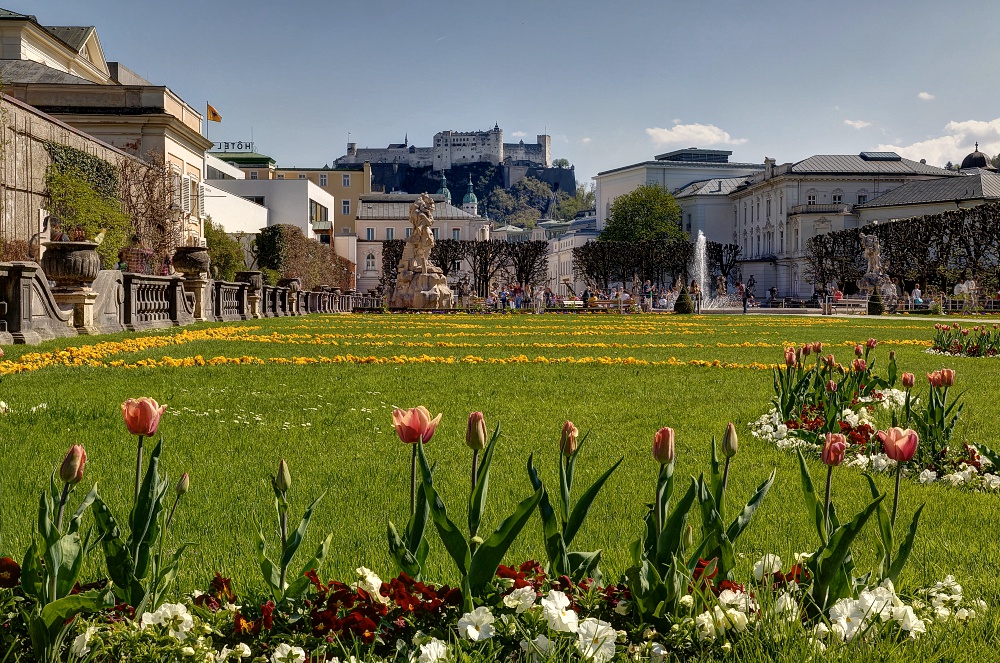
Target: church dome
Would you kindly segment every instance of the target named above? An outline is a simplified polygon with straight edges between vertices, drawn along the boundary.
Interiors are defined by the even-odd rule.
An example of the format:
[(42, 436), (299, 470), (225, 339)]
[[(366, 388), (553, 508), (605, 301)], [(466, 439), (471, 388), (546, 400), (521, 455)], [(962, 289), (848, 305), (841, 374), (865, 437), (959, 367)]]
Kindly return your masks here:
[(463, 205), (470, 204), (478, 204), (478, 200), (473, 190), (473, 186), (471, 177), (470, 173), (468, 185), (468, 190), (466, 194), (463, 199)]
[(961, 169), (982, 168), (987, 169), (992, 167), (991, 161), (990, 157), (978, 150), (978, 141), (975, 145), (975, 151), (967, 155), (964, 159), (961, 165)]
[(445, 196), (445, 201), (450, 204), (451, 202), (451, 195), (449, 190), (447, 186), (447, 182), (446, 177), (442, 171), (441, 182), (441, 187), (436, 194)]

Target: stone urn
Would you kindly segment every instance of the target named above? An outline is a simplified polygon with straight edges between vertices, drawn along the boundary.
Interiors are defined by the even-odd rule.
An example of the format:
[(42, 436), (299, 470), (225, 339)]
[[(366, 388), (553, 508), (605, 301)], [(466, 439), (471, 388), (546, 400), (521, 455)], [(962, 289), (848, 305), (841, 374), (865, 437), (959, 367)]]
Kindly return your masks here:
[(96, 249), (99, 244), (83, 241), (61, 242), (43, 242), (45, 249), (42, 259), (42, 267), (47, 279), (56, 283), (59, 288), (68, 289), (80, 289), (87, 288), (96, 279), (101, 267), (101, 261)]
[(176, 249), (173, 256), (173, 263), (174, 269), (182, 274), (187, 278), (198, 278), (201, 274), (209, 272), (210, 266), (210, 258), (206, 248), (198, 246), (183, 246)]
[(240, 271), (235, 274), (235, 282), (247, 283), (252, 291), (261, 291), (263, 284), (261, 271)]
[(301, 279), (297, 277), (293, 278), (288, 278), (280, 279), (277, 284), (280, 287), (285, 287), (289, 289), (292, 293), (298, 292), (301, 288)]

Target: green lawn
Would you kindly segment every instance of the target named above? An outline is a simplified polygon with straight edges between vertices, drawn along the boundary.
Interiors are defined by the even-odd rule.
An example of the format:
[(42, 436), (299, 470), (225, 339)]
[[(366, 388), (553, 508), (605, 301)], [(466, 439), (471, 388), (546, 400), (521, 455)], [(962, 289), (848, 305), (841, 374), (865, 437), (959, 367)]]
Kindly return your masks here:
[[(134, 335), (64, 339), (35, 348), (8, 347), (1, 368), (39, 361), (33, 354), (137, 338), (170, 341), (160, 347), (112, 347), (73, 353), (104, 365), (53, 365), (3, 378), (0, 397), (11, 409), (0, 418), (0, 498), (3, 518), (0, 554), (24, 554), (42, 486), (71, 443), (84, 443), (89, 456), (86, 485), (94, 480), (121, 517), (132, 488), (135, 443), (122, 425), (119, 404), (128, 397), (151, 396), (170, 407), (160, 427), (165, 447), (165, 468), (173, 478), (189, 470), (193, 487), (179, 509), (173, 537), (196, 544), (179, 579), (184, 592), (204, 587), (213, 570), (232, 577), (239, 589), (261, 589), (255, 561), (256, 532), (263, 527), (273, 539), (273, 497), (268, 481), (281, 457), (290, 461), (295, 518), (313, 497), (326, 492), (304, 547), (310, 551), (326, 532), (334, 532), (332, 557), (324, 575), (347, 578), (358, 565), (369, 566), (384, 577), (394, 572), (385, 544), (386, 519), (404, 523), (408, 505), (409, 449), (396, 439), (389, 417), (393, 407), (423, 404), (445, 418), (427, 449), (455, 522), (463, 522), (470, 454), (464, 445), (465, 419), (470, 410), (483, 410), (489, 426), (499, 422), (505, 435), (494, 464), (489, 513), (493, 525), (530, 491), (524, 464), (530, 452), (550, 485), (555, 481), (559, 429), (566, 418), (591, 433), (578, 466), (577, 486), (585, 486), (620, 456), (626, 459), (597, 502), (577, 542), (581, 549), (603, 548), (605, 577), (616, 577), (627, 565), (629, 543), (639, 536), (644, 503), (651, 499), (657, 466), (649, 455), (654, 431), (667, 424), (678, 431), (678, 476), (701, 473), (707, 466), (709, 441), (732, 419), (742, 434), (729, 494), (742, 502), (775, 466), (779, 477), (739, 548), (747, 572), (763, 552), (776, 552), (787, 561), (794, 552), (815, 549), (814, 532), (801, 505), (797, 459), (749, 436), (746, 424), (768, 409), (771, 373), (748, 365), (779, 361), (782, 342), (822, 341), (847, 360), (854, 342), (873, 337), (898, 354), (900, 368), (918, 374), (945, 366), (955, 368), (967, 405), (957, 434), (971, 443), (996, 444), (998, 362), (988, 359), (941, 358), (924, 353), (934, 322), (919, 318), (854, 319), (777, 316), (633, 316), (569, 315), (521, 316), (335, 316), (330, 315), (199, 326)], [(920, 533), (903, 586), (933, 582), (952, 572), (971, 594), (997, 604), (1000, 551), (996, 542), (1000, 496), (904, 482), (902, 516), (927, 501)], [(111, 362), (218, 357), (259, 357), (265, 364), (140, 368), (112, 367)], [(834, 495), (842, 509), (857, 510), (869, 495), (862, 476), (846, 468), (834, 474)], [(452, 357), (456, 363), (274, 363), (272, 359), (347, 357)], [(535, 518), (507, 559), (544, 558), (540, 525)], [(454, 580), (447, 556), (435, 538), (432, 543), (432, 575), (444, 581)], [(641, 363), (539, 363), (537, 358), (634, 358)], [(872, 536), (854, 547), (862, 569), (874, 562)], [(692, 359), (742, 365), (730, 368), (686, 365)], [(523, 355), (528, 363), (488, 363)], [(461, 362), (468, 354), (485, 361)]]

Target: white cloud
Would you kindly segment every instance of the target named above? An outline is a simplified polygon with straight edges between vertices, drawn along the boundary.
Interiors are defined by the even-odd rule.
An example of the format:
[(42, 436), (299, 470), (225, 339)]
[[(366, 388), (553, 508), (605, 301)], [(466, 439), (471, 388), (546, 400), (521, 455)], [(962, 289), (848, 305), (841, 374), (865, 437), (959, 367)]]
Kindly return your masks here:
[(525, 137), (529, 134), (523, 131), (516, 131), (511, 134), (511, 135), (516, 138), (520, 138)]
[(917, 95), (920, 100), (927, 101), (932, 101), (936, 96), (928, 92), (922, 91)]
[(844, 124), (858, 130), (868, 127), (872, 126), (872, 123), (867, 121), (861, 120), (853, 120), (845, 119)]
[(695, 124), (677, 124), (669, 129), (654, 127), (645, 130), (655, 145), (681, 144), (687, 146), (701, 146), (717, 144), (729, 144), (734, 145), (746, 143), (748, 139), (731, 137), (729, 133), (714, 125), (693, 123)]
[(975, 149), (975, 143), (979, 142), (979, 150), (989, 155), (1000, 153), (1000, 117), (990, 121), (972, 120), (948, 122), (945, 126), (943, 135), (933, 137), (907, 145), (879, 145), (877, 149), (881, 151), (893, 151), (904, 157), (916, 160), (926, 159), (928, 164), (942, 166), (948, 162), (960, 163), (964, 157)]
[(590, 144), (592, 141), (593, 140), (589, 137), (585, 137), (581, 139), (581, 142), (586, 145), (586, 144)]

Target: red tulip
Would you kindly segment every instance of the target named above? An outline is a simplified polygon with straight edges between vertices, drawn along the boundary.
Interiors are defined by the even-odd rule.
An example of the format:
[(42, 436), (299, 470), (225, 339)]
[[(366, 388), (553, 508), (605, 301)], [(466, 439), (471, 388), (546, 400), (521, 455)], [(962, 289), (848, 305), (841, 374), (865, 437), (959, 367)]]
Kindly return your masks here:
[(412, 444), (419, 442), (426, 444), (432, 437), (442, 417), (440, 413), (432, 420), (428, 409), (422, 405), (406, 410), (396, 408), (392, 415), (394, 427), (400, 440), (405, 443)]
[(815, 342), (813, 345), (813, 352), (819, 355), (822, 351), (823, 346), (822, 342)]
[(846, 438), (844, 435), (840, 434), (827, 433), (825, 439), (822, 450), (822, 459), (823, 463), (829, 466), (838, 466), (843, 462), (847, 445)]
[(131, 434), (139, 436), (151, 436), (155, 434), (162, 414), (167, 409), (166, 405), (160, 406), (153, 398), (142, 397), (138, 399), (128, 399), (121, 405), (124, 420), (127, 428)]
[(21, 571), (20, 567), (17, 562), (10, 557), (5, 556), (0, 559), (0, 588), (9, 589), (16, 587), (20, 583)]
[(786, 366), (791, 367), (795, 365), (796, 361), (796, 357), (795, 350), (789, 347), (785, 349), (784, 356)]
[(967, 337), (969, 334), (969, 330), (967, 329), (962, 329), (961, 332), (962, 335)]
[(950, 387), (954, 385), (955, 376), (955, 372), (953, 369), (949, 369), (945, 368), (940, 370), (941, 381), (941, 385), (946, 387)]
[(872, 350), (876, 348), (878, 343), (876, 339), (873, 338), (869, 338), (866, 342), (866, 347), (870, 350)]
[(826, 391), (830, 393), (835, 393), (837, 390), (837, 383), (831, 379), (826, 384)]
[(856, 344), (854, 351), (856, 356), (860, 358), (861, 356), (862, 358), (864, 350), (863, 348), (860, 344)]
[(572, 422), (567, 420), (563, 426), (561, 434), (560, 449), (562, 454), (566, 456), (573, 456), (577, 450), (578, 430)]
[(864, 359), (858, 358), (853, 361), (852, 367), (855, 372), (864, 372), (867, 367), (866, 363)]
[(836, 365), (836, 361), (833, 354), (828, 354), (825, 361), (827, 367), (832, 368)]
[(910, 429), (902, 429), (897, 427), (893, 427), (885, 431), (877, 431), (877, 437), (882, 443), (886, 454), (889, 458), (898, 462), (905, 462), (912, 459), (918, 446), (919, 439), (917, 433)]
[(915, 378), (914, 374), (904, 372), (901, 377), (902, 385), (908, 389), (914, 387), (915, 383)]
[(801, 353), (803, 357), (809, 357), (812, 351), (812, 347), (811, 344), (805, 344), (801, 349)]
[(87, 460), (87, 456), (83, 446), (76, 444), (71, 447), (65, 457), (60, 467), (59, 474), (60, 480), (67, 484), (75, 484), (82, 480), (85, 466)]
[(472, 449), (478, 451), (485, 449), (487, 441), (487, 432), (484, 417), (482, 412), (472, 412), (469, 416), (466, 435), (466, 444)]
[(889, 353), (889, 359), (892, 361), (894, 361), (896, 357), (896, 354), (894, 350), (891, 350)]
[(675, 433), (673, 429), (668, 427), (663, 427), (654, 435), (653, 458), (661, 464), (667, 464), (673, 462), (675, 458)]

